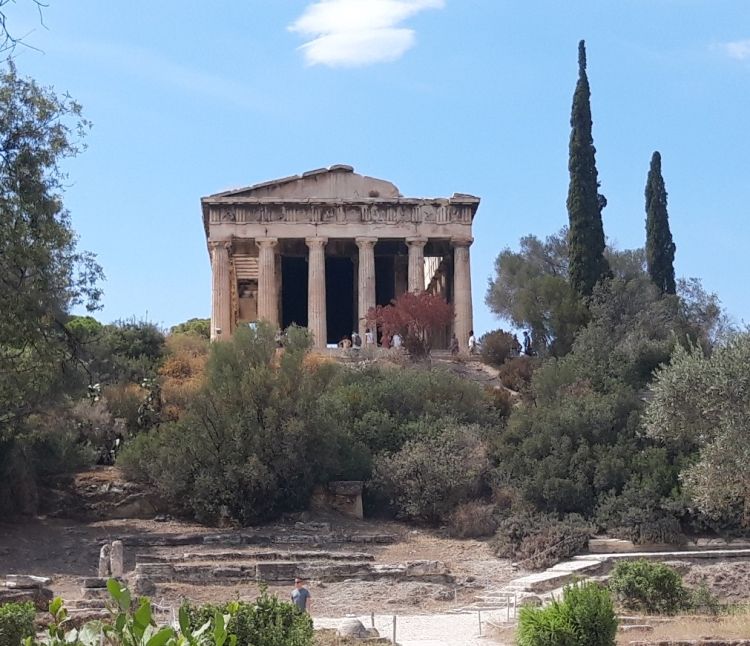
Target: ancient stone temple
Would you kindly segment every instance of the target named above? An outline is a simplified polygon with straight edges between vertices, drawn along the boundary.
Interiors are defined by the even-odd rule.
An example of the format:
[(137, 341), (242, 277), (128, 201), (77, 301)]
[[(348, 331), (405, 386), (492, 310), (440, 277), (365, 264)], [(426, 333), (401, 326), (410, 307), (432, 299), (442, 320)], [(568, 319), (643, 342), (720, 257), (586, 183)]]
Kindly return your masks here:
[(377, 305), (386, 305), (406, 291), (428, 290), (441, 295), (455, 307), (454, 329), (443, 331), (441, 342), (445, 346), (453, 331), (464, 349), (472, 326), (471, 274), (469, 249), (472, 242), (472, 222), (480, 200), (472, 195), (455, 194), (450, 198), (405, 198), (391, 182), (355, 174), (350, 166), (338, 165), (202, 198), (203, 219), (212, 266), (212, 298), (211, 339), (228, 339), (237, 326), (262, 319), (282, 329), (293, 323), (310, 328), (317, 348), (336, 343), (356, 330), (363, 334), (367, 310)]

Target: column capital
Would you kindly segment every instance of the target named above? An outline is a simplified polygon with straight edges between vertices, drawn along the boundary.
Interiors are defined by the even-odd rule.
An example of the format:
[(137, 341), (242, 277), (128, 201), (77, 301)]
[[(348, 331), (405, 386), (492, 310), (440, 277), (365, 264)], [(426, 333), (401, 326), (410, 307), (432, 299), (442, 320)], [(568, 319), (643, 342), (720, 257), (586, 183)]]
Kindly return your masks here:
[(356, 237), (355, 242), (360, 249), (363, 249), (373, 245), (378, 241), (378, 237)]
[(255, 237), (255, 242), (259, 247), (263, 247), (272, 248), (278, 243), (278, 238), (274, 237)]
[(405, 238), (406, 244), (412, 247), (423, 247), (428, 243), (428, 238), (421, 236), (415, 236), (413, 237), (409, 237)]
[(308, 237), (310, 238), (305, 238), (305, 242), (308, 247), (313, 248), (321, 248), (325, 246), (328, 242), (328, 238), (324, 237)]
[(460, 237), (456, 238), (451, 238), (451, 243), (453, 247), (469, 247), (473, 244), (474, 239), (470, 237)]
[(222, 249), (230, 250), (232, 245), (231, 241), (225, 240), (209, 240), (208, 245), (210, 250)]

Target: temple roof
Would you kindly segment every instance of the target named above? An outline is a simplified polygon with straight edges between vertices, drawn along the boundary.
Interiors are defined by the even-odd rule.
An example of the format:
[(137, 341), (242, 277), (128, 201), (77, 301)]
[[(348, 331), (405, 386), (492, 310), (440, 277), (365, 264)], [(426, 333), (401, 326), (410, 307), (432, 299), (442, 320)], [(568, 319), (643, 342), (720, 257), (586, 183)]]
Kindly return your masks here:
[(202, 199), (209, 201), (225, 197), (256, 199), (294, 199), (337, 198), (343, 200), (369, 198), (396, 198), (401, 197), (399, 190), (394, 184), (388, 181), (365, 176), (355, 173), (353, 167), (339, 164), (330, 167), (308, 171), (302, 174), (264, 182), (215, 194)]

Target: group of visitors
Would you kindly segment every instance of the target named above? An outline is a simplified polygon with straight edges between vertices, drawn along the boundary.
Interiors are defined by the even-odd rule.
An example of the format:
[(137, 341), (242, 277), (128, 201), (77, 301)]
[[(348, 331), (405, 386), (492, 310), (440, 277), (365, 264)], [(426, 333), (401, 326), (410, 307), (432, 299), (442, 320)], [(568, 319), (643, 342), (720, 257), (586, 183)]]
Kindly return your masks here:
[[(359, 333), (355, 330), (351, 335), (343, 337), (337, 344), (339, 348), (346, 349), (351, 349), (357, 351), (361, 350), (363, 346), (363, 340)], [(400, 335), (397, 333), (392, 336), (384, 334), (381, 339), (380, 347), (385, 348), (401, 348), (403, 342)], [(378, 347), (377, 338), (372, 328), (366, 328), (364, 335), (364, 347), (369, 348)]]

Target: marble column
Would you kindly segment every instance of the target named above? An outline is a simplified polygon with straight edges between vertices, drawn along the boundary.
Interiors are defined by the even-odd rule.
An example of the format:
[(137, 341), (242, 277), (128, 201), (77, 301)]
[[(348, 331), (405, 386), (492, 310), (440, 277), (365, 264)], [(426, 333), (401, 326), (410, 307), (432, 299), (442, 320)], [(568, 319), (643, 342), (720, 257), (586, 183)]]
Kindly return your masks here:
[(258, 271), (258, 319), (265, 321), (275, 328), (279, 326), (278, 313), (278, 305), (275, 248), (278, 242), (277, 238), (266, 237), (254, 239), (259, 248)]
[(452, 239), (454, 250), (454, 283), (453, 296), (455, 323), (454, 330), (459, 342), (459, 347), (465, 352), (468, 348), (468, 340), (470, 332), (473, 328), (472, 298), (471, 289), (470, 258), (469, 248), (474, 239), (469, 238), (465, 239)]
[(358, 274), (358, 330), (364, 341), (364, 333), (367, 326), (366, 318), (368, 311), (376, 306), (376, 294), (374, 246), (377, 241), (377, 237), (357, 237), (355, 241), (359, 249)]
[(326, 290), (325, 261), (325, 246), (328, 238), (318, 237), (304, 239), (309, 249), (308, 270), (308, 329), (312, 335), (314, 347), (322, 349), (326, 348), (327, 335)]
[(427, 242), (427, 238), (421, 237), (408, 237), (406, 241), (408, 248), (408, 290), (415, 293), (424, 291), (425, 287), (424, 262), (424, 248)]
[(212, 341), (219, 340), (229, 340), (231, 333), (231, 296), (229, 251), (231, 243), (227, 241), (211, 241), (209, 245), (211, 256), (212, 278), (212, 306), (210, 335)]

